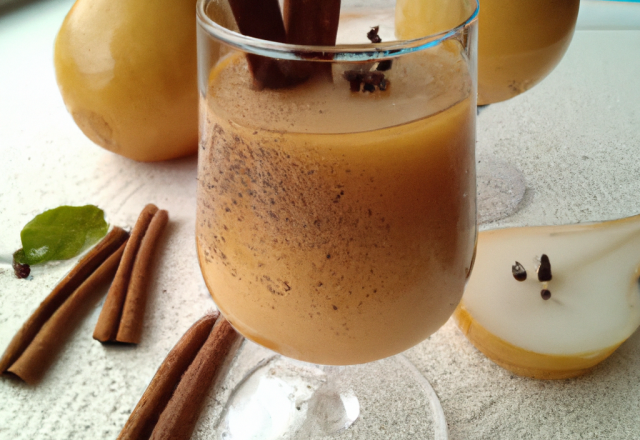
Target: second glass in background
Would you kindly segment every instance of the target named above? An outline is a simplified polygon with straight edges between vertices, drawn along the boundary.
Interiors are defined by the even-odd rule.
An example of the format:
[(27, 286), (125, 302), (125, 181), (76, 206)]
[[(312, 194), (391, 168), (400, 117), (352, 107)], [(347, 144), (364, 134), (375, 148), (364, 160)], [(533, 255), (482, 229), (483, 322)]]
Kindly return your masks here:
[[(507, 100), (528, 90), (544, 79), (559, 63), (570, 44), (574, 31), (581, 0), (482, 0), (480, 4), (478, 50), (478, 105), (484, 105)], [(425, 1), (421, 0), (399, 0), (396, 12), (396, 23), (399, 35), (406, 39), (417, 38), (447, 29), (463, 21), (466, 9), (474, 2), (449, 2), (442, 0)]]

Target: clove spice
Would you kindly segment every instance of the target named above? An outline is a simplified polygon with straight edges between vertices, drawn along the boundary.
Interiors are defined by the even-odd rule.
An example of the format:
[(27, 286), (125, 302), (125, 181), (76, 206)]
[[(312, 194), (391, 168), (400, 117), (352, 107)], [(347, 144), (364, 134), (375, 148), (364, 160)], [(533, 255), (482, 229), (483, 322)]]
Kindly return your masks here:
[(542, 254), (540, 260), (540, 264), (537, 270), (538, 280), (541, 282), (549, 282), (552, 278), (551, 267), (549, 258), (546, 254)]
[(522, 264), (517, 261), (516, 261), (514, 265), (512, 267), (512, 273), (514, 278), (518, 281), (522, 282), (526, 280), (527, 276), (526, 270), (525, 269), (522, 265)]
[(548, 289), (545, 289), (541, 290), (541, 296), (543, 300), (547, 300), (551, 298), (551, 293)]
[(376, 44), (382, 42), (382, 40), (378, 34), (379, 30), (379, 26), (375, 26), (371, 28), (371, 30), (367, 33), (367, 37), (371, 42), (372, 43)]
[[(348, 70), (343, 73), (343, 78), (350, 82), (350, 90), (353, 92), (367, 92), (372, 93), (376, 91), (376, 88), (381, 91), (386, 91), (388, 87), (389, 83), (385, 76), (382, 72), (390, 69), (392, 65), (392, 60), (384, 60), (376, 63), (374, 70)], [(374, 44), (382, 41), (378, 34), (379, 30), (379, 26), (374, 26), (367, 34), (367, 38)]]

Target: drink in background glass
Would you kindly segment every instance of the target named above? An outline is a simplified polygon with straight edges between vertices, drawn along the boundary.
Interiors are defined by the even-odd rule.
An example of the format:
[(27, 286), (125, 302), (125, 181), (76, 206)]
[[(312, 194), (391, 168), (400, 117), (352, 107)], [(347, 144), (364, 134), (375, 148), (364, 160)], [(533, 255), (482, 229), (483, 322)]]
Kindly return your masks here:
[[(471, 19), (449, 33), (409, 44), (395, 41), (393, 9), (380, 11), (373, 19), (359, 10), (343, 8), (337, 46), (323, 51), (324, 60), (307, 61), (320, 73), (299, 84), (275, 89), (257, 87), (248, 69), (246, 53), (258, 53), (295, 64), (319, 56), (313, 47), (293, 49), (282, 44), (251, 41), (223, 29), (234, 27), (229, 15), (217, 2), (205, 2), (199, 28), (201, 131), (198, 171), (197, 246), (202, 273), (217, 306), (234, 327), (247, 338), (289, 357), (315, 363), (339, 365), (364, 363), (394, 355), (424, 340), (446, 322), (459, 302), (472, 265), (476, 235), (475, 175), (474, 158), (476, 105), (475, 20)], [(356, 92), (349, 76), (375, 71), (384, 75), (384, 86), (360, 84)], [(373, 25), (379, 25), (383, 41), (374, 51), (365, 36)], [(377, 63), (391, 60), (388, 70)], [(340, 46), (344, 41), (362, 46)]]
[[(479, 15), (478, 68), (478, 104), (483, 105), (507, 100), (531, 88), (547, 76), (561, 60), (569, 45), (574, 32), (579, 6), (579, 0), (482, 0)], [(476, 2), (449, 2), (445, 0), (397, 0), (396, 23), (398, 34), (405, 39), (417, 38), (447, 29), (463, 21), (469, 8)]]
[(479, 18), (480, 28), (478, 47), (478, 104), (483, 105), (507, 100), (530, 89), (541, 81), (553, 70), (563, 57), (572, 39), (577, 18), (580, 0), (482, 0)]

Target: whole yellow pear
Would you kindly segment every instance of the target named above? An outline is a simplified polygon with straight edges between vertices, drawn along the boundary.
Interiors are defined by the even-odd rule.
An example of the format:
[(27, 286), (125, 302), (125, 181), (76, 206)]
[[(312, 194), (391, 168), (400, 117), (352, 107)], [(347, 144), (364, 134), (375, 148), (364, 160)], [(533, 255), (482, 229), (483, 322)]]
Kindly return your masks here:
[(113, 152), (138, 161), (161, 161), (195, 153), (197, 149), (198, 109), (195, 0), (77, 0), (65, 19), (55, 41), (54, 61), (58, 85), (67, 108), (82, 131), (95, 143)]

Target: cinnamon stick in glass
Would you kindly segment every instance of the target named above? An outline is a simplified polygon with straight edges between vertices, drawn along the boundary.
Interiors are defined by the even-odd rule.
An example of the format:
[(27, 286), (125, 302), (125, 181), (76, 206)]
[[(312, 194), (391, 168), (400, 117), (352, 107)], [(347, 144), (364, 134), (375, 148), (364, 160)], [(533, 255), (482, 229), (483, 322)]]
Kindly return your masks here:
[(286, 43), (293, 44), (316, 46), (335, 46), (339, 21), (341, 0), (285, 0), (283, 10), (286, 33)]
[(125, 247), (124, 242), (117, 251), (111, 254), (69, 297), (53, 314), (46, 322), (18, 359), (9, 367), (7, 371), (19, 377), (27, 383), (32, 384), (39, 382), (59, 351), (63, 344), (92, 305), (98, 300), (101, 286), (112, 278), (116, 271)]
[[(286, 42), (292, 44), (314, 46), (335, 46), (339, 22), (341, 0), (285, 0), (283, 11), (286, 34)], [(288, 77), (304, 80), (313, 75), (323, 74), (331, 79), (331, 63), (327, 63), (296, 61), (286, 61), (281, 68)], [(331, 54), (328, 54), (327, 59), (331, 59)]]
[[(287, 38), (278, 0), (229, 0), (229, 4), (238, 26), (239, 31), (244, 35), (265, 40), (284, 43)], [(280, 69), (280, 64), (272, 59), (253, 54), (247, 54), (247, 60), (257, 88), (280, 88), (289, 85), (290, 81)]]
[[(241, 34), (270, 41), (304, 45), (333, 46), (336, 42), (340, 9), (340, 0), (284, 0), (284, 20), (281, 14), (278, 0), (228, 0)], [(305, 80), (314, 74), (322, 72), (331, 72), (331, 63), (322, 64), (299, 61), (278, 61), (253, 54), (247, 54), (249, 67), (258, 88), (280, 88), (294, 85)]]
[(162, 412), (165, 408), (184, 373), (192, 362), (208, 337), (220, 313), (216, 312), (207, 315), (200, 319), (186, 332), (167, 356), (156, 373), (140, 400), (134, 409), (120, 434), (117, 440), (136, 440), (149, 438)]
[(109, 290), (100, 314), (92, 337), (100, 342), (115, 341), (117, 334), (134, 263), (143, 238), (153, 217), (159, 209), (154, 204), (148, 204), (144, 208), (138, 218), (132, 231), (119, 266), (114, 280)]
[(95, 247), (91, 249), (51, 292), (39, 306), (13, 338), (0, 360), (0, 373), (4, 373), (23, 353), (45, 324), (60, 307), (87, 278), (111, 256), (128, 238), (128, 233), (119, 227), (114, 227)]

